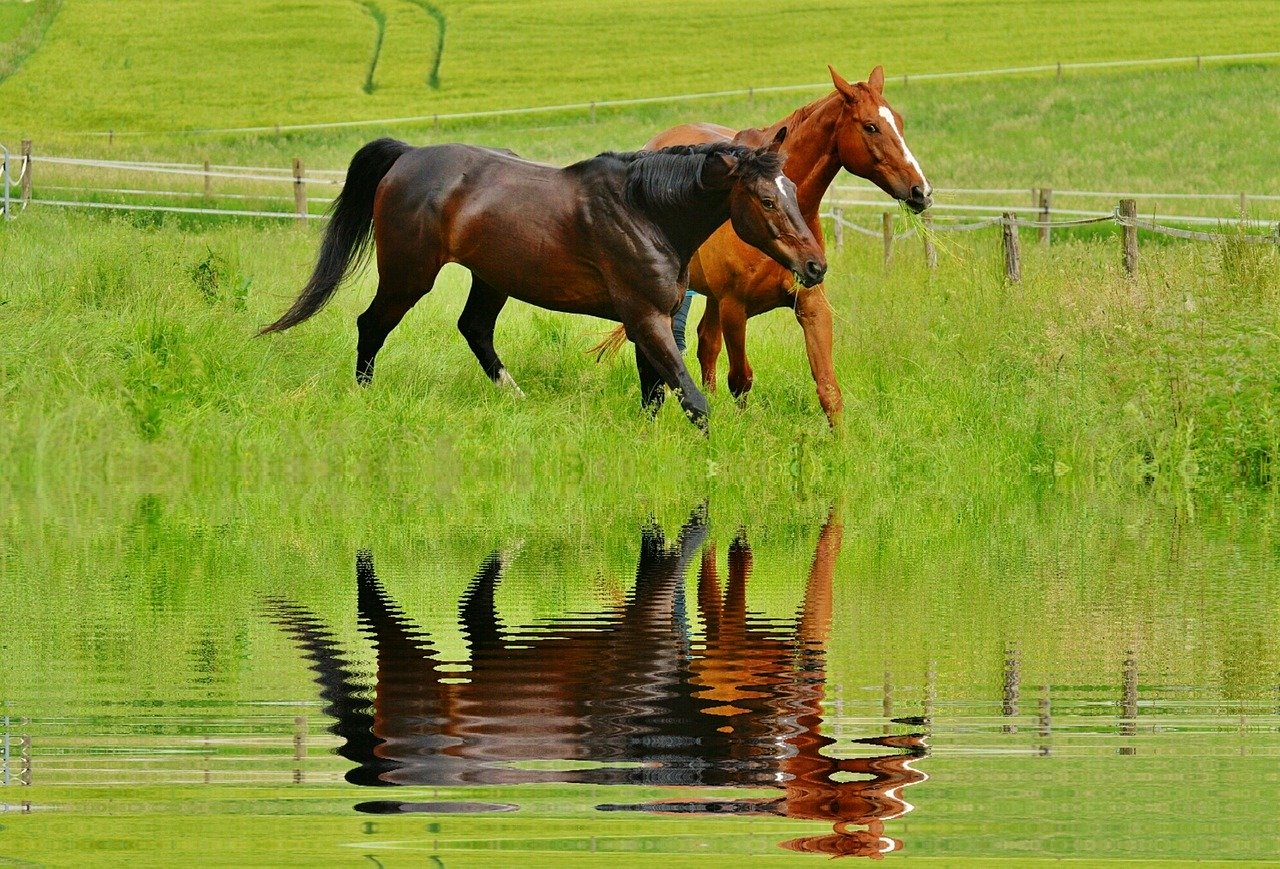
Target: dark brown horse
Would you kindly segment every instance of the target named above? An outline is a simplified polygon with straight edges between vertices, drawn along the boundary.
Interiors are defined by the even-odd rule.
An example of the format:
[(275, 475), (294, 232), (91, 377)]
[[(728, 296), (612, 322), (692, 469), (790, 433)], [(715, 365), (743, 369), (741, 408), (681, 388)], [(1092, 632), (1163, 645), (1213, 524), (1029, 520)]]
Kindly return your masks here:
[(510, 153), (458, 144), (416, 148), (388, 138), (369, 143), (354, 155), (342, 194), (337, 198), (313, 274), (291, 309), (262, 332), (285, 330), (317, 313), (366, 254), (371, 235), (376, 242), (379, 285), (370, 307), (358, 318), (357, 379), (364, 384), (372, 378), (375, 358), (389, 332), (432, 286), (442, 265), (455, 261), (471, 270), (473, 287), (457, 325), (492, 382), (518, 390), (493, 348), (494, 324), (509, 296), (546, 308), (619, 320), (636, 346), (644, 403), (652, 406), (662, 401), (663, 384), (679, 391), (682, 407), (698, 423), (704, 425), (708, 406), (677, 353), (670, 320), (684, 296), (692, 254), (724, 221), (807, 286), (820, 282), (827, 266), (823, 250), (799, 211), (794, 184), (784, 177), (778, 153), (787, 131), (781, 130), (760, 148), (728, 143), (667, 148), (626, 154), (606, 153), (562, 169), (520, 159)]
[[(909, 733), (852, 740), (879, 750), (844, 758), (829, 753), (836, 740), (824, 733), (825, 646), (832, 624), (834, 570), (843, 528), (833, 517), (821, 529), (801, 608), (790, 626), (758, 618), (746, 608), (752, 553), (743, 535), (730, 546), (728, 580), (722, 591), (713, 549), (703, 550), (696, 601), (706, 635), (694, 635), (686, 613), (683, 582), (706, 537), (704, 517), (697, 512), (670, 546), (655, 526), (643, 531), (633, 593), (608, 610), (514, 629), (503, 624), (494, 605), (506, 559), (497, 553), (484, 563), (460, 602), (459, 625), (468, 645), (465, 673), (440, 654), (429, 633), (416, 626), (386, 593), (367, 554), (357, 560), (358, 621), (376, 647), (377, 680), (371, 692), (359, 679), (322, 623), (297, 606), (277, 602), (273, 617), (298, 643), (316, 674), (343, 756), (355, 763), (346, 780), (364, 786), (508, 785), (539, 782), (713, 788), (766, 789), (764, 798), (686, 799), (627, 805), (600, 805), (600, 810), (766, 815), (828, 822), (835, 831), (782, 843), (792, 850), (875, 856), (902, 846), (884, 834), (884, 822), (912, 810), (901, 791), (928, 778), (911, 764), (928, 753), (924, 733)], [(370, 812), (449, 811), (451, 805), (379, 800), (356, 806)], [(584, 762), (579, 769), (536, 768), (533, 761)]]
[[(779, 129), (789, 130), (783, 152), (785, 174), (796, 183), (801, 212), (817, 238), (822, 239), (819, 218), (821, 200), (840, 169), (869, 180), (917, 213), (930, 206), (932, 189), (904, 138), (902, 117), (883, 99), (884, 70), (877, 65), (866, 82), (850, 83), (831, 68), (835, 91), (799, 109), (768, 127), (738, 131), (708, 122), (670, 128), (649, 141), (646, 147), (730, 141), (751, 145), (770, 140)], [(704, 389), (715, 390), (717, 361), (724, 341), (729, 359), (728, 383), (731, 393), (742, 401), (753, 384), (753, 373), (745, 349), (746, 319), (780, 307), (792, 308), (804, 334), (808, 356), (820, 403), (833, 427), (838, 424), (844, 405), (832, 362), (832, 310), (822, 284), (801, 292), (795, 287), (792, 275), (745, 245), (728, 229), (722, 226), (697, 252), (690, 264), (690, 287), (707, 296), (706, 310), (698, 327), (698, 353)], [(598, 347), (620, 346), (625, 337), (620, 329)]]

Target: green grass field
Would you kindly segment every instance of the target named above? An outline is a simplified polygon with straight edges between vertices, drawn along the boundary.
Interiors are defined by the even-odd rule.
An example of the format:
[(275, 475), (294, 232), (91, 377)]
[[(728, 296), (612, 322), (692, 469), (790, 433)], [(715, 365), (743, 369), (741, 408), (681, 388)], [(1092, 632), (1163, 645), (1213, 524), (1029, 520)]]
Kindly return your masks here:
[(628, 357), (598, 366), (583, 353), (609, 324), (512, 305), (499, 324), (498, 348), (530, 398), (519, 402), (489, 385), (454, 326), (467, 287), (464, 271), (450, 269), (389, 340), (371, 390), (352, 384), (353, 320), (372, 292), (368, 273), (315, 320), (284, 335), (255, 340), (253, 331), (287, 305), (309, 268), (319, 233), (289, 226), (241, 224), (206, 229), (144, 216), (132, 221), (36, 211), (8, 229), (4, 252), (11, 276), (0, 296), (8, 333), (0, 358), (5, 384), (3, 462), (18, 490), (76, 491), (101, 485), (181, 488), (185, 481), (271, 487), (327, 479), (413, 480), (416, 486), (461, 498), (502, 493), (509, 506), (583, 488), (686, 500), (710, 488), (769, 510), (772, 504), (849, 489), (885, 494), (900, 489), (980, 501), (1067, 487), (1214, 489), (1270, 485), (1280, 436), (1280, 396), (1274, 379), (1280, 258), (1272, 247), (1178, 244), (1146, 246), (1139, 280), (1124, 280), (1115, 242), (1065, 241), (1046, 251), (1028, 244), (1022, 285), (1003, 285), (997, 236), (956, 237), (932, 276), (913, 246), (885, 273), (875, 245), (852, 245), (834, 256), (829, 290), (837, 316), (837, 364), (847, 401), (845, 431), (831, 435), (815, 402), (798, 328), (785, 310), (753, 320), (749, 334), (758, 383), (744, 412), (722, 391), (714, 395), (711, 439), (704, 442), (672, 406), (650, 423), (638, 408), (636, 376)]
[[(837, 365), (850, 408), (845, 432), (829, 434), (816, 407), (796, 325), (783, 311), (751, 322), (750, 343), (758, 385), (745, 412), (717, 394), (711, 443), (701, 442), (672, 408), (651, 424), (639, 413), (630, 363), (591, 364), (582, 352), (607, 324), (513, 307), (500, 324), (499, 347), (532, 398), (519, 404), (490, 389), (454, 328), (466, 277), (453, 271), (390, 340), (374, 390), (350, 386), (352, 317), (368, 300), (369, 275), (313, 324), (269, 341), (249, 337), (292, 299), (313, 259), (319, 233), (288, 226), (141, 215), (117, 217), (31, 209), (0, 236), (9, 274), (0, 299), (12, 339), (3, 345), (5, 458), (14, 486), (146, 478), (309, 479), (329, 472), (394, 478), (409, 472), (443, 492), (479, 487), (531, 497), (545, 485), (647, 487), (683, 497), (712, 485), (759, 502), (855, 485), (880, 493), (901, 485), (957, 493), (994, 478), (1018, 491), (1095, 485), (1214, 489), (1269, 484), (1280, 426), (1273, 382), (1277, 255), (1273, 248), (1148, 242), (1139, 281), (1121, 278), (1113, 232), (1079, 233), (1048, 250), (1029, 248), (1022, 286), (1002, 284), (995, 235), (946, 236), (942, 268), (930, 276), (912, 247), (884, 272), (874, 244), (856, 243), (834, 258), (830, 288), (837, 315)], [(822, 26), (871, 7), (813, 8), (780, 18), (753, 4), (711, 4), (695, 21), (656, 7), (490, 4), (443, 6), (448, 32), (438, 91), (425, 82), (436, 25), (419, 3), (380, 3), (388, 25), (371, 95), (362, 90), (374, 36), (368, 11), (353, 3), (198, 5), (66, 2), (38, 51), (0, 88), (5, 134), (31, 134), (47, 152), (280, 166), (299, 155), (311, 166), (339, 167), (378, 128), (209, 138), (83, 138), (75, 130), (168, 128), (410, 114), (812, 80), (834, 59), (852, 76), (881, 61), (891, 70), (889, 96), (907, 117), (909, 137), (937, 187), (1091, 188), (1280, 194), (1270, 147), (1280, 65), (1258, 63), (902, 84), (895, 72), (1271, 48), (1277, 25), (1263, 3), (1237, 3), (1205, 25), (1196, 4), (1164, 4), (1155, 28), (1147, 4), (1001, 5), (998, 10), (984, 3), (896, 5), (867, 28)], [(635, 148), (661, 127), (696, 118), (761, 125), (822, 91), (599, 111), (595, 124), (577, 110), (545, 118), (490, 119), (389, 130), (414, 141), (461, 140), (508, 146), (537, 159), (565, 161), (610, 148)], [(60, 184), (178, 184), (36, 165), (36, 192)], [(1156, 213), (1223, 208), (1174, 200), (1143, 204)], [(771, 39), (782, 20), (810, 40), (804, 47)], [(1278, 204), (1257, 201), (1253, 216), (1275, 218)], [(744, 54), (734, 40), (763, 46)]]

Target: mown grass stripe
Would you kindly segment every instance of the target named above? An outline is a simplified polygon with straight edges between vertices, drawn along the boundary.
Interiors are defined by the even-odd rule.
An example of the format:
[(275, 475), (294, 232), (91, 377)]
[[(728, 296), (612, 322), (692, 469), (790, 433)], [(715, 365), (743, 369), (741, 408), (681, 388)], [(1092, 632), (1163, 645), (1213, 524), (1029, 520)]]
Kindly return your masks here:
[(367, 94), (372, 94), (376, 86), (374, 81), (386, 29), (386, 14), (373, 0), (356, 0), (366, 10), (375, 23), (375, 42), (364, 82), (361, 89)]
[(445, 15), (441, 10), (428, 0), (409, 0), (415, 5), (422, 9), (429, 16), (434, 19), (437, 25), (437, 43), (432, 65), (426, 79), (428, 86), (437, 91), (440, 87), (440, 77), (439, 73), (444, 49), (446, 29), (447, 25)]

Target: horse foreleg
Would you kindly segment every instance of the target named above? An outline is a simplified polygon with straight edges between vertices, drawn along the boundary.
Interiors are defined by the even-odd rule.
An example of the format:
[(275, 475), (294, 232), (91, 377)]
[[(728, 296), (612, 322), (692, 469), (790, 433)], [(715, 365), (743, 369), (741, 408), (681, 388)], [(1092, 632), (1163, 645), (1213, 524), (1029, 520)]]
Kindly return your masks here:
[(636, 359), (641, 388), (642, 405), (652, 416), (657, 414), (664, 402), (666, 386), (658, 369), (648, 358), (641, 346), (636, 344)]
[(833, 338), (833, 324), (832, 309), (826, 295), (824, 285), (819, 284), (807, 290), (798, 290), (795, 309), (796, 317), (803, 331), (808, 356), (820, 403), (833, 429), (840, 424), (843, 408), (842, 394), (835, 375), (832, 350)]
[(682, 356), (678, 352), (672, 331), (670, 318), (655, 310), (651, 310), (625, 322), (628, 334), (637, 346), (637, 360), (644, 356), (666, 385), (677, 391), (682, 408), (694, 423), (704, 430), (707, 426), (708, 405), (704, 395), (698, 389), (684, 364)]
[(495, 385), (511, 390), (516, 396), (524, 397), (524, 393), (507, 371), (496, 353), (493, 343), (496, 321), (508, 298), (506, 294), (500, 292), (473, 275), (471, 291), (457, 324), (459, 331), (465, 338), (485, 373)]
[(722, 337), (719, 304), (715, 296), (707, 295), (705, 310), (697, 328), (698, 341), (697, 354), (700, 366), (703, 386), (708, 392), (714, 392), (716, 388), (716, 371), (718, 358), (722, 348)]
[(746, 326), (747, 315), (744, 307), (740, 301), (727, 298), (720, 301), (720, 321), (729, 360), (728, 384), (732, 395), (737, 399), (740, 405), (745, 405), (746, 394), (753, 386), (753, 372), (745, 352)]

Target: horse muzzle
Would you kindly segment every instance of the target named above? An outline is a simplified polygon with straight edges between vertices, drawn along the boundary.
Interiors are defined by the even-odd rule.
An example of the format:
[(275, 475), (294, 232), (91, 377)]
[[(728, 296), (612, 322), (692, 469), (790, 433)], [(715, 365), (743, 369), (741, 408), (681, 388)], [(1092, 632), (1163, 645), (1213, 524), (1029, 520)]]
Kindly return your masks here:
[(931, 206), (933, 202), (932, 197), (919, 185), (915, 185), (910, 188), (909, 194), (903, 201), (912, 212), (918, 214), (922, 212)]
[(795, 271), (798, 280), (805, 288), (809, 288), (821, 283), (827, 271), (827, 266), (825, 262), (813, 259), (809, 259), (804, 264), (803, 268)]

